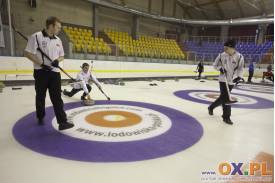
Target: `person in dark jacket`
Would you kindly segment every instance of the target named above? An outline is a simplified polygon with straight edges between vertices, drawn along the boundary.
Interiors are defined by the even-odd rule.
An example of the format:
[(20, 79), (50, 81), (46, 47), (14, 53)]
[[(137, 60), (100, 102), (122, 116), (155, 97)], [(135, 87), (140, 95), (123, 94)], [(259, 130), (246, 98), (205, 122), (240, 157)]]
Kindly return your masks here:
[(201, 73), (205, 72), (204, 71), (204, 67), (203, 62), (199, 62), (199, 64), (197, 66), (197, 72), (199, 73), (198, 78), (199, 80), (201, 77)]
[(248, 70), (249, 72), (248, 81), (246, 82), (251, 83), (252, 81), (251, 80), (254, 74), (254, 63), (252, 62), (250, 62)]

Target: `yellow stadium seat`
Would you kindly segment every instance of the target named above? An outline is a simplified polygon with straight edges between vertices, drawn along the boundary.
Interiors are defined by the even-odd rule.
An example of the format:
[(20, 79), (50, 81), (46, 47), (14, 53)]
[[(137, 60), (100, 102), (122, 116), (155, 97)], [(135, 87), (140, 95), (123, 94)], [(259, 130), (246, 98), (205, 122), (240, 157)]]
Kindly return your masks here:
[(91, 45), (87, 45), (87, 52), (90, 53), (92, 52), (92, 46)]
[(76, 52), (81, 52), (81, 45), (79, 44), (75, 44), (75, 48)]
[(78, 44), (82, 44), (84, 42), (80, 39), (78, 39), (76, 40)]
[(86, 46), (85, 45), (82, 41), (81, 47), (83, 51), (84, 50)]

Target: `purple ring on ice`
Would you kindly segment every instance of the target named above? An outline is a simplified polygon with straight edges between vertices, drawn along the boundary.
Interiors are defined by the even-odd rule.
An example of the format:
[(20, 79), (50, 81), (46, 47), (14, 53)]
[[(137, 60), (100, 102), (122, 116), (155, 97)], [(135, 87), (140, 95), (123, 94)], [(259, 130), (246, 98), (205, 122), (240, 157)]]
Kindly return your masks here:
[[(51, 122), (54, 117), (53, 107), (46, 108), (45, 126), (38, 126), (36, 123), (36, 116), (34, 112), (28, 114), (17, 121), (13, 128), (13, 135), (18, 142), (24, 146), (36, 152), (51, 156), (72, 160), (88, 162), (126, 162), (146, 160), (168, 156), (184, 150), (190, 147), (200, 140), (203, 134), (203, 129), (200, 123), (192, 117), (180, 111), (167, 107), (159, 105), (140, 102), (111, 100), (113, 101), (96, 101), (96, 105), (104, 105), (108, 104), (112, 105), (116, 104), (121, 105), (126, 105), (137, 106), (154, 110), (166, 115), (171, 120), (172, 124), (171, 128), (163, 134), (150, 138), (136, 141), (118, 142), (103, 142), (79, 139), (65, 135), (54, 129)], [(64, 106), (65, 110), (74, 109), (79, 107), (83, 107), (78, 101), (73, 103), (66, 103)]]

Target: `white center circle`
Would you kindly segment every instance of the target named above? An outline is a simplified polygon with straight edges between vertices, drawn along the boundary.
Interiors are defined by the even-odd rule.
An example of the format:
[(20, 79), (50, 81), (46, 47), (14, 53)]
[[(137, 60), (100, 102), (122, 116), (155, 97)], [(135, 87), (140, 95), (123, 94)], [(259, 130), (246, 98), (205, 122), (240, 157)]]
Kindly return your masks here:
[(108, 121), (116, 122), (117, 121), (121, 121), (126, 119), (124, 116), (120, 115), (108, 115), (104, 116), (104, 119)]
[[(209, 97), (210, 96), (217, 96), (217, 97), (221, 94), (218, 91), (216, 92), (192, 92), (188, 94), (190, 96), (194, 98), (207, 101), (212, 102), (213, 102), (217, 99)], [(245, 104), (255, 104), (258, 102), (254, 99), (249, 97), (237, 95), (231, 94), (231, 98), (236, 98), (238, 102), (236, 104), (240, 105)]]
[[(147, 108), (140, 107), (136, 106), (120, 105), (98, 105), (96, 106), (90, 106), (80, 107), (72, 109), (66, 111), (68, 118), (68, 122), (73, 123), (75, 125), (73, 128), (66, 130), (60, 132), (66, 135), (76, 138), (93, 141), (116, 142), (134, 141), (146, 139), (155, 137), (165, 133), (171, 128), (172, 124), (170, 118), (163, 114), (157, 111)], [(115, 128), (95, 125), (86, 121), (86, 116), (99, 112), (107, 112), (110, 111), (119, 111), (131, 113), (135, 115), (140, 117), (141, 121), (137, 124), (123, 127), (117, 127)], [(122, 115), (116, 114), (110, 114), (103, 116), (103, 120), (109, 121), (113, 123), (117, 123), (126, 119), (126, 117)], [(53, 127), (58, 131), (58, 125), (55, 117), (52, 121)]]
[(265, 92), (273, 92), (274, 90), (274, 88), (269, 86), (259, 86), (255, 85), (257, 86), (251, 85), (239, 85), (238, 88), (241, 89), (247, 90), (250, 91)]

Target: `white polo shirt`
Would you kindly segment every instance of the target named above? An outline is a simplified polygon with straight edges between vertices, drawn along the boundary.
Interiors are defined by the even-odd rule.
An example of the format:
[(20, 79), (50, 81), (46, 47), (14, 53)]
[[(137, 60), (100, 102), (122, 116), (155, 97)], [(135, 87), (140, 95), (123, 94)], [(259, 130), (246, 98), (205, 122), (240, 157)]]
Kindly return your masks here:
[[(52, 71), (57, 72), (59, 72), (59, 69), (51, 66), (51, 61), (50, 61), (37, 50), (38, 46), (39, 46), (42, 51), (51, 58), (52, 61), (59, 58), (59, 57), (64, 56), (64, 51), (63, 47), (62, 42), (59, 37), (58, 37), (54, 35), (53, 37), (49, 37), (47, 33), (43, 30), (35, 33), (28, 39), (28, 42), (26, 47), (25, 50), (26, 51), (32, 54), (37, 55), (38, 59), (41, 61), (41, 65), (44, 61), (44, 64), (52, 67)], [(36, 64), (34, 64), (34, 69), (41, 69), (40, 65)]]

